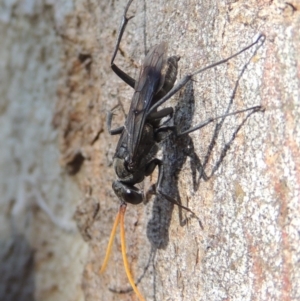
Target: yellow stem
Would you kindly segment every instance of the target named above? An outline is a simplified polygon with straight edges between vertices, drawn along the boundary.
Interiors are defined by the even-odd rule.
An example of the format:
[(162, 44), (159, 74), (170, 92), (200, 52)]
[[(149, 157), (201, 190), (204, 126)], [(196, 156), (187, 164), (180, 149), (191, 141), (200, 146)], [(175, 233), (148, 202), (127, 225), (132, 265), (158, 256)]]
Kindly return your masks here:
[(111, 252), (112, 246), (115, 236), (117, 227), (120, 221), (121, 206), (119, 210), (119, 211), (115, 219), (115, 220), (111, 233), (109, 241), (106, 252), (105, 258), (103, 262), (102, 266), (99, 272), (99, 273), (103, 273), (107, 265)]
[(134, 291), (138, 297), (140, 301), (146, 301), (141, 294), (137, 288), (134, 281), (132, 276), (130, 270), (126, 254), (126, 247), (125, 236), (124, 217), (126, 209), (126, 203), (123, 203), (120, 207), (119, 214), (120, 212), (120, 220), (121, 242), (122, 254), (125, 270), (129, 281)]

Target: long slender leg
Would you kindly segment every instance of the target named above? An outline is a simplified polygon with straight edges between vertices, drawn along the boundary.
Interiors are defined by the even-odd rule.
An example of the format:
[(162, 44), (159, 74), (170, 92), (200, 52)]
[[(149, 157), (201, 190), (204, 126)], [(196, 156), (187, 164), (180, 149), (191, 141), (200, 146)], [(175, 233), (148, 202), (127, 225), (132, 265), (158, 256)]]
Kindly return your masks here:
[(187, 130), (180, 133), (177, 132), (177, 130), (176, 126), (162, 126), (156, 129), (155, 133), (156, 135), (162, 132), (172, 131), (176, 136), (177, 137), (183, 136), (184, 135), (195, 131), (218, 119), (219, 119), (234, 115), (248, 111), (250, 111), (252, 110), (253, 112), (262, 110), (264, 109), (260, 106), (255, 106), (246, 109), (240, 110), (215, 117), (212, 117), (193, 127)]
[(121, 40), (128, 22), (134, 16), (128, 17), (126, 16), (129, 8), (133, 0), (130, 0), (127, 5), (124, 12), (117, 40), (112, 57), (111, 62), (111, 67), (114, 72), (126, 83), (133, 88), (135, 87), (135, 80), (127, 74), (116, 65), (114, 63), (115, 58), (117, 54)]
[(177, 205), (177, 206), (190, 212), (194, 215), (196, 214), (190, 209), (189, 208), (182, 205), (174, 199), (163, 193), (160, 188), (161, 186), (162, 179), (163, 175), (163, 165), (161, 161), (157, 159), (156, 163), (157, 163), (159, 170), (158, 180), (157, 182), (156, 189), (156, 193), (162, 196), (167, 200), (173, 204)]
[(164, 97), (153, 105), (148, 112), (147, 116), (148, 116), (171, 97), (181, 89), (196, 75), (214, 67), (224, 63), (237, 56), (243, 52), (254, 46), (256, 44), (261, 40), (262, 44), (265, 40), (265, 35), (261, 34), (257, 39), (257, 40), (248, 46), (244, 48), (238, 52), (227, 58), (219, 61), (189, 74), (188, 74), (179, 81), (177, 85), (172, 88)]
[(237, 114), (251, 110), (256, 111), (262, 110), (262, 107), (260, 106), (257, 106), (249, 108), (241, 110), (240, 110), (230, 113), (222, 115), (215, 117), (210, 118), (203, 122), (197, 125), (196, 126), (185, 131), (180, 133), (176, 133), (176, 135), (177, 137), (190, 133), (199, 129), (216, 120), (219, 119)]
[(107, 114), (107, 127), (108, 131), (110, 134), (111, 135), (116, 135), (121, 134), (124, 128), (124, 126), (122, 126), (112, 130), (111, 127), (112, 120), (113, 114), (110, 110)]

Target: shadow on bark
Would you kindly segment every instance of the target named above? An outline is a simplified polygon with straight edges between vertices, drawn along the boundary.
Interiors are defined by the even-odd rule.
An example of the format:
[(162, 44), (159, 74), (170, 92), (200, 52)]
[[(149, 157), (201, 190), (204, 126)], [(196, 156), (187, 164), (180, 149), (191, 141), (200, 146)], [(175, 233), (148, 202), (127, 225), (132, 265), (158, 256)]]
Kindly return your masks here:
[[(201, 179), (208, 181), (216, 172), (220, 167), (227, 153), (234, 141), (238, 133), (251, 115), (257, 112), (263, 112), (262, 108), (250, 110), (245, 115), (242, 121), (237, 125), (228, 142), (225, 143), (209, 175), (206, 171), (208, 164), (226, 118), (229, 117), (223, 117), (215, 125), (212, 136), (211, 141), (208, 146), (203, 162), (201, 160), (194, 150), (194, 146), (193, 141), (189, 135), (185, 135), (178, 138), (174, 134), (170, 134), (164, 142), (163, 149), (164, 174), (162, 186), (165, 194), (176, 200), (180, 205), (188, 206), (188, 204), (183, 204), (180, 195), (178, 187), (178, 180), (179, 174), (188, 157), (190, 158), (190, 162), (194, 191), (198, 190), (200, 185)], [(152, 217), (148, 224), (147, 231), (147, 235), (153, 246), (158, 249), (166, 249), (169, 239), (169, 228), (174, 204), (166, 200), (161, 195), (155, 196), (152, 212)], [(174, 123), (179, 133), (189, 129), (192, 121), (195, 109), (195, 100), (192, 80), (186, 86), (183, 92), (180, 94), (178, 103), (175, 108)], [(237, 79), (227, 107), (223, 114), (229, 114), (241, 79), (248, 66), (260, 47), (259, 45), (243, 67)], [(187, 219), (183, 219), (182, 212), (183, 209), (179, 207), (180, 226), (186, 225)], [(201, 221), (199, 226), (202, 228)]]
[(0, 273), (1, 277), (0, 290), (0, 300), (11, 301), (35, 301), (34, 295), (35, 291), (34, 262), (34, 252), (28, 242), (23, 235), (16, 235), (5, 241), (0, 241)]
[[(251, 115), (264, 109), (254, 109), (244, 113), (243, 118), (235, 128), (231, 135), (230, 139), (224, 144), (218, 158), (214, 163), (209, 174), (206, 172), (211, 157), (225, 120), (227, 117), (222, 118), (218, 123), (216, 121), (210, 142), (203, 160), (196, 154), (193, 141), (189, 135), (187, 135), (177, 138), (173, 133), (164, 141), (163, 152), (164, 156), (163, 161), (165, 166), (162, 186), (163, 192), (175, 200), (180, 204), (188, 207), (188, 203), (183, 203), (180, 197), (180, 193), (178, 187), (178, 182), (179, 174), (188, 157), (190, 158), (190, 165), (193, 183), (193, 190), (198, 191), (202, 178), (205, 182), (212, 178), (221, 165), (227, 153), (234, 141), (238, 133)], [(147, 236), (152, 245), (151, 251), (149, 257), (149, 262), (145, 268), (142, 276), (138, 279), (137, 284), (141, 281), (147, 270), (151, 265), (153, 269), (153, 288), (155, 297), (156, 286), (155, 281), (156, 276), (155, 267), (155, 258), (157, 249), (166, 249), (169, 242), (169, 231), (174, 205), (161, 196), (155, 196), (152, 212), (152, 216), (148, 223), (147, 230)], [(174, 121), (179, 133), (189, 129), (192, 121), (195, 109), (195, 100), (192, 80), (186, 86), (184, 90), (179, 97), (179, 101), (175, 109)], [(259, 48), (258, 46), (242, 69), (238, 76), (228, 104), (224, 114), (226, 114), (230, 112), (241, 79), (251, 60), (255, 55)], [(182, 208), (179, 207), (179, 218), (181, 226), (185, 226), (188, 220), (193, 217), (190, 213), (190, 217), (183, 218)], [(204, 229), (199, 218), (199, 227)]]

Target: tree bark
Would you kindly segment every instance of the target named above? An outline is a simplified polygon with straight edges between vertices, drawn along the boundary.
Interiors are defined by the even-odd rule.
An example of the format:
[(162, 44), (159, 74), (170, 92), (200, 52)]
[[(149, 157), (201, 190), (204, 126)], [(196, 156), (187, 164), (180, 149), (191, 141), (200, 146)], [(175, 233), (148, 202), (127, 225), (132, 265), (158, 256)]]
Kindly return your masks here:
[[(188, 73), (227, 57), (253, 42), (261, 32), (266, 35), (266, 42), (259, 47), (255, 46), (227, 63), (200, 74), (164, 105), (175, 107), (174, 124), (182, 131), (212, 117), (259, 105), (266, 111), (233, 115), (178, 139), (171, 135), (161, 144), (164, 165), (163, 192), (194, 211), (195, 216), (173, 205), (161, 197), (152, 196), (148, 202), (137, 206), (128, 205), (126, 217), (127, 252), (134, 277), (146, 300), (299, 300), (299, 294), (299, 184), (299, 90), (300, 6), (296, 2), (212, 1), (142, 1), (134, 0), (128, 15), (134, 15), (124, 34), (116, 64), (136, 79), (147, 49), (162, 41), (168, 42), (168, 55), (180, 55), (178, 79)], [(98, 275), (119, 204), (110, 184), (117, 178), (111, 165), (119, 136), (109, 136), (105, 125), (106, 112), (118, 104), (113, 127), (122, 125), (133, 91), (110, 70), (110, 61), (126, 1), (64, 1), (63, 5), (36, 1), (30, 6), (21, 1), (3, 10), (1, 31), (3, 37), (1, 79), (1, 140), (3, 145), (1, 155), (1, 218), (5, 226), (1, 232), (1, 270), (10, 272), (3, 282), (0, 299), (15, 300), (138, 300), (129, 285), (123, 266), (118, 233), (106, 272)], [(156, 173), (138, 187), (145, 190), (156, 181)], [(6, 299), (10, 287), (18, 287), (17, 293)]]

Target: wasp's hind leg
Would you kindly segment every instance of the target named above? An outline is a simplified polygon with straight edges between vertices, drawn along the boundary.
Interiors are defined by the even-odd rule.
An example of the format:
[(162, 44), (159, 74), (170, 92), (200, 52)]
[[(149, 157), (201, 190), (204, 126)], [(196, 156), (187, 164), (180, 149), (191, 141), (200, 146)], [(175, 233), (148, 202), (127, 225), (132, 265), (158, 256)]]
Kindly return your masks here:
[(133, 88), (135, 87), (135, 80), (117, 66), (114, 62), (116, 56), (118, 51), (121, 40), (125, 30), (127, 24), (129, 20), (133, 18), (133, 16), (129, 17), (127, 17), (127, 13), (130, 6), (133, 0), (130, 0), (127, 5), (124, 12), (118, 35), (117, 40), (112, 57), (111, 62), (111, 67), (114, 72), (126, 83)]

